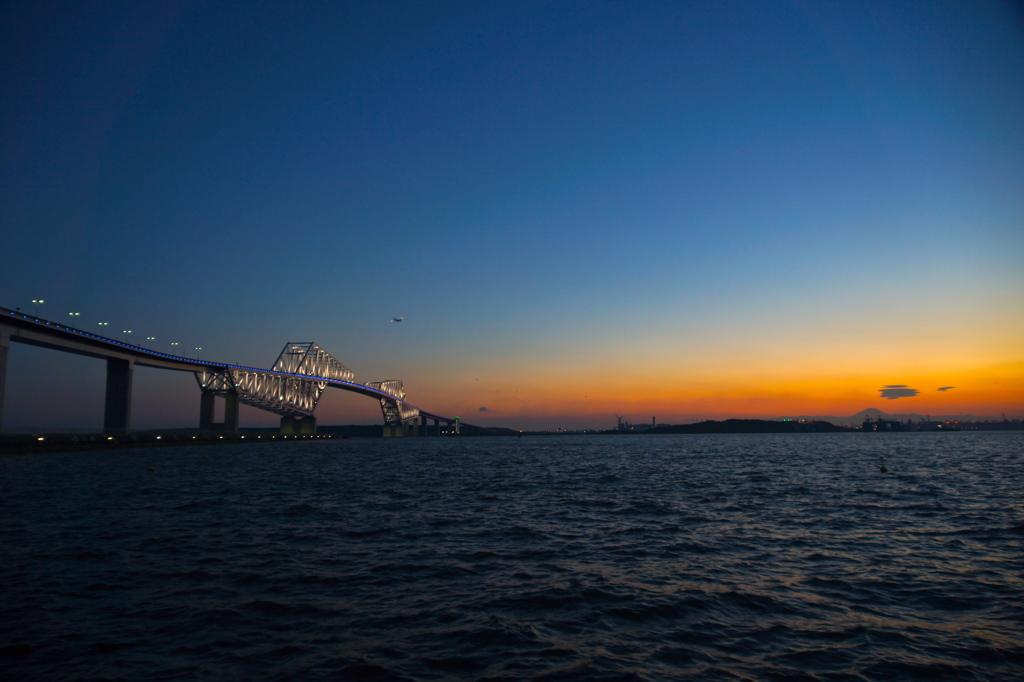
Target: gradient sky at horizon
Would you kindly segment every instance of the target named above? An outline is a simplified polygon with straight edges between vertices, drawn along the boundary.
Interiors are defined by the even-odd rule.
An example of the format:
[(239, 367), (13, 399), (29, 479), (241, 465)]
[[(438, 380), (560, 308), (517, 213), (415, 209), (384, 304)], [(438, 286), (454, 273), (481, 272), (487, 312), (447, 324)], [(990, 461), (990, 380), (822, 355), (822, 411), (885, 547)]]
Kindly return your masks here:
[[(86, 330), (105, 320), (168, 351), (173, 340), (214, 360), (269, 367), (286, 341), (315, 341), (352, 369), (358, 381), (401, 378), (413, 403), (475, 423), (523, 428), (609, 428), (618, 413), (635, 422), (679, 422), (702, 418), (848, 415), (870, 406), (898, 413), (1024, 416), (1024, 15), (1010, 2), (743, 2), (210, 2), (8, 3), (0, 12), (0, 224), (5, 261), (0, 273), (0, 305), (32, 310), (31, 298), (46, 299), (39, 315), (63, 321), (74, 310)], [(15, 344), (9, 356), (4, 425), (78, 427), (101, 422), (103, 363)], [(198, 418), (198, 390), (189, 374), (136, 370), (133, 427), (191, 426)], [(380, 408), (362, 397), (329, 394), (317, 412), (321, 423), (377, 423)], [(272, 425), (277, 417), (245, 408), (242, 425)], [(886, 386), (917, 388), (918, 395), (885, 399)]]

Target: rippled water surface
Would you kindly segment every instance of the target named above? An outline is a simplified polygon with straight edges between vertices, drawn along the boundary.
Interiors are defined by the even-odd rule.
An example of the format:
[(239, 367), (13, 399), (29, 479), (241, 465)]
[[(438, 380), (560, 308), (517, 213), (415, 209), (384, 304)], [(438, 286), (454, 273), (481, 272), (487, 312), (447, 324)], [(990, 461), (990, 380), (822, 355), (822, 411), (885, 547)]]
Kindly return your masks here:
[(5, 679), (669, 680), (673, 679), (1008, 680), (1024, 677), (1024, 433), (952, 433), (498, 438), (361, 440), (0, 457), (0, 675)]

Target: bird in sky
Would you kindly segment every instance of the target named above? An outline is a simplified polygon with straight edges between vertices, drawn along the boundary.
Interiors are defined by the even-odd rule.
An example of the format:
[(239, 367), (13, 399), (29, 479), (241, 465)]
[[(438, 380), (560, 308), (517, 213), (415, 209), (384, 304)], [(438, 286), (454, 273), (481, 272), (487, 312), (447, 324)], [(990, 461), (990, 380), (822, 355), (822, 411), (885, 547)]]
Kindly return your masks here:
[(402, 322), (404, 319), (404, 317), (393, 317), (391, 321), (392, 322)]

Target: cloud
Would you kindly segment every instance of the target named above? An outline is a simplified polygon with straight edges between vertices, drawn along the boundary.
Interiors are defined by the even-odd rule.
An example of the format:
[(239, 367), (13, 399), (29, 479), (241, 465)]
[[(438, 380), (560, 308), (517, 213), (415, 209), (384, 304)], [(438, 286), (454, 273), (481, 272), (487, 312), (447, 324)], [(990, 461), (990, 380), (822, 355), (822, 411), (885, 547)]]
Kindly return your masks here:
[(479, 412), (487, 412), (488, 410), (488, 408), (483, 406), (478, 409)]
[(942, 392), (952, 389), (957, 388), (954, 386), (944, 386), (946, 387), (941, 387), (936, 390)]
[(919, 391), (916, 389), (910, 388), (905, 385), (888, 385), (880, 389), (880, 397), (892, 400), (905, 397), (913, 397), (918, 395)]

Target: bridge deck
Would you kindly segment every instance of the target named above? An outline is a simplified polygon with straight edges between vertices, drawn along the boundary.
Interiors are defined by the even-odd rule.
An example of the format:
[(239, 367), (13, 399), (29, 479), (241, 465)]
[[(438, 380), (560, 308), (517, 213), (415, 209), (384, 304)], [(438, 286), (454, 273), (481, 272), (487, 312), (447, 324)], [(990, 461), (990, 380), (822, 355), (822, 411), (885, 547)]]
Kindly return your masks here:
[[(186, 372), (214, 372), (232, 369), (261, 374), (292, 377), (304, 380), (323, 381), (329, 387), (345, 390), (376, 399), (394, 400), (416, 410), (425, 418), (452, 423), (456, 420), (420, 409), (410, 403), (391, 394), (356, 382), (352, 382), (209, 361), (162, 353), (98, 335), (72, 327), (0, 306), (0, 334), (10, 340), (45, 348), (103, 359), (114, 359), (130, 361), (137, 365)], [(4, 386), (0, 383), (0, 396)], [(1, 380), (6, 372), (0, 372)]]

